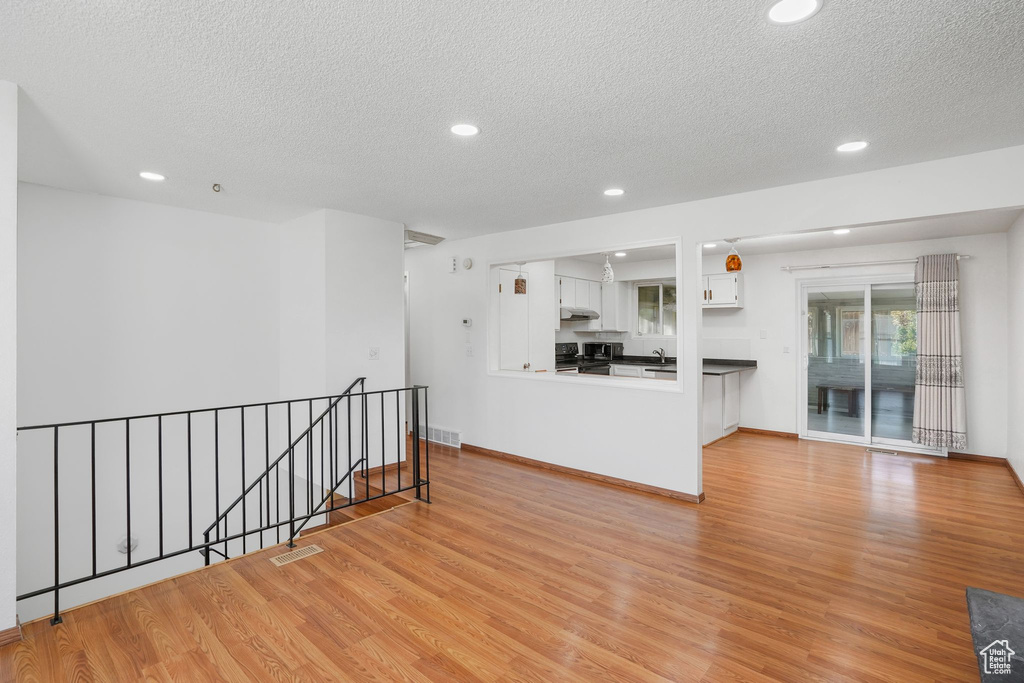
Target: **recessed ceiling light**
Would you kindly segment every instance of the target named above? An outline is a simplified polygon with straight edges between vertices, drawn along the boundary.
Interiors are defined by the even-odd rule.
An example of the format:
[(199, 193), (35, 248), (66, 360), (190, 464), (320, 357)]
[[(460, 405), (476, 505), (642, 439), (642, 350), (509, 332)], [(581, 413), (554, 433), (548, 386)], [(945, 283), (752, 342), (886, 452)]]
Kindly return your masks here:
[(773, 23), (786, 25), (801, 22), (811, 17), (819, 11), (822, 5), (822, 0), (781, 0), (772, 5), (768, 12), (768, 20)]
[(850, 229), (838, 229), (833, 231), (833, 234), (838, 235), (844, 235), (850, 233)]
[(612, 188), (604, 191), (604, 195), (609, 196), (620, 196), (624, 194), (624, 190), (617, 188)]
[(862, 150), (868, 146), (868, 142), (864, 141), (853, 141), (851, 142), (844, 143), (835, 148), (840, 152), (854, 152)]
[(469, 124), (456, 124), (450, 128), (452, 133), (462, 136), (473, 136), (479, 134), (479, 127)]
[(144, 171), (139, 173), (140, 177), (144, 179), (155, 181), (161, 181), (165, 180), (165, 176), (158, 173), (152, 172)]
[(617, 257), (623, 257), (627, 256), (627, 253), (625, 252), (616, 252), (614, 255)]

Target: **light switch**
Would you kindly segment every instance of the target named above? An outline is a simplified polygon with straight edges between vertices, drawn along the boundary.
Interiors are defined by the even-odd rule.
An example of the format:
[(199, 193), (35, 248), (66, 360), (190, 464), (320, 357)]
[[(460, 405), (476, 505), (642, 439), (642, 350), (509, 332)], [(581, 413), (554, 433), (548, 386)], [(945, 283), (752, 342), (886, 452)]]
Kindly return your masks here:
[(783, 349), (783, 353), (785, 354), (789, 354), (790, 352), (790, 347), (788, 346), (784, 346)]
[(374, 361), (379, 360), (379, 347), (370, 347), (369, 352), (369, 360)]
[(760, 339), (764, 340), (768, 338), (768, 331), (765, 329), (761, 329), (760, 332)]

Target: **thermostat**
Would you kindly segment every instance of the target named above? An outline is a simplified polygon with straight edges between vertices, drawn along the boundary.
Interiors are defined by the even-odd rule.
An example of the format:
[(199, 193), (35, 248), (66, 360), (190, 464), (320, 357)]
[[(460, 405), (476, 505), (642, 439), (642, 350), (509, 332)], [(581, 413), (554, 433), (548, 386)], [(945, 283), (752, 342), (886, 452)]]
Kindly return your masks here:
[(470, 318), (463, 318), (462, 321), (462, 325), (465, 327), (471, 327), (472, 325), (472, 319)]

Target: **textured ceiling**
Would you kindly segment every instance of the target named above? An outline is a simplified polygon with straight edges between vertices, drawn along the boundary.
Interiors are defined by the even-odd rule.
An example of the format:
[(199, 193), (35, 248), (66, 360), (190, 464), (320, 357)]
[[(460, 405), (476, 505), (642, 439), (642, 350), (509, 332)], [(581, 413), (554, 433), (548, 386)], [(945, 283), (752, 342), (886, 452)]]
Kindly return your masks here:
[[(614, 252), (608, 254), (611, 264), (641, 262), (674, 259), (676, 247), (672, 245), (660, 245), (660, 246), (626, 249), (618, 253), (626, 253), (624, 257), (614, 256)], [(604, 265), (606, 257), (606, 252), (597, 253), (571, 257), (580, 260)]]
[[(0, 76), (23, 87), (20, 170), (23, 181), (279, 221), (318, 206), (338, 208), (402, 222), (414, 229), (451, 237), (530, 226), (862, 171), (1024, 143), (1024, 3), (1019, 0), (829, 0), (814, 19), (791, 27), (767, 24), (764, 0), (524, 0), (508, 3), (397, 0), (393, 2), (137, 0), (133, 2), (6, 0), (0, 4)], [(842, 156), (833, 147), (849, 139), (868, 139), (873, 145), (864, 153)], [(460, 120), (482, 127), (477, 138), (456, 138), (447, 129)], [(145, 183), (136, 176), (141, 169), (167, 174), (164, 184)], [(609, 186), (625, 187), (626, 196), (608, 199), (600, 193)]]
[[(1022, 208), (984, 211), (945, 215), (921, 219), (863, 226), (850, 228), (850, 232), (842, 235), (835, 235), (832, 230), (796, 233), (741, 239), (734, 243), (740, 255), (783, 253), (836, 248), (875, 245), (983, 234), (1006, 232), (1022, 215)], [(717, 240), (712, 248), (704, 248), (705, 256), (716, 255), (723, 257), (729, 252), (731, 245), (723, 240)]]

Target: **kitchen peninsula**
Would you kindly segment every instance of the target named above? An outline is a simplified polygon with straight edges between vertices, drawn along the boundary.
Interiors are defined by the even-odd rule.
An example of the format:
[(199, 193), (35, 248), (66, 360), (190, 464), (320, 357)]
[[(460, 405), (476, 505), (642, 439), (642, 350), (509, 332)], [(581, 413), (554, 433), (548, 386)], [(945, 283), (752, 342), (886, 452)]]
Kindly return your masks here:
[(738, 429), (740, 418), (740, 373), (756, 369), (757, 362), (753, 360), (711, 359), (704, 359), (702, 385), (703, 389), (702, 418), (703, 433), (702, 444), (707, 445), (733, 433)]

